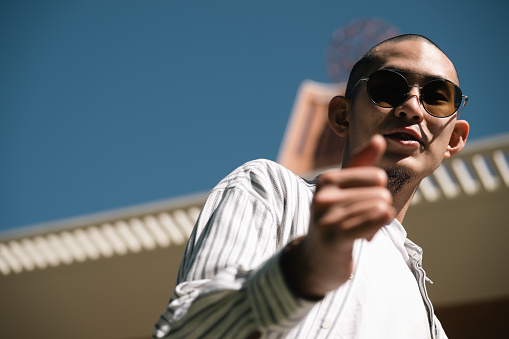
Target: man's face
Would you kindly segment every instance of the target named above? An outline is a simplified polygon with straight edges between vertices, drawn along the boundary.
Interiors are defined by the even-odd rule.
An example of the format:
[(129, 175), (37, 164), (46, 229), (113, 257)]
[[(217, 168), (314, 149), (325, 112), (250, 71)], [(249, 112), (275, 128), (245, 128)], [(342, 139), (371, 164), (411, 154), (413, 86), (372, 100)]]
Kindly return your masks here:
[[(386, 140), (387, 148), (380, 164), (381, 168), (398, 170), (403, 169), (415, 175), (417, 179), (421, 179), (431, 174), (439, 165), (444, 156), (449, 156), (449, 147), (451, 135), (456, 125), (456, 114), (446, 118), (437, 118), (427, 113), (419, 101), (419, 89), (414, 87), (410, 91), (410, 95), (401, 106), (394, 108), (382, 108), (372, 103), (367, 93), (366, 82), (362, 82), (352, 105), (349, 115), (349, 126), (346, 152), (349, 154), (358, 147), (365, 145), (374, 134), (381, 134)], [(376, 52), (382, 59), (382, 65), (377, 69), (394, 69), (448, 79), (458, 85), (458, 79), (452, 63), (443, 53), (434, 46), (426, 42), (418, 40), (409, 40), (395, 43), (386, 43)], [(422, 86), (430, 79), (422, 76), (405, 74), (409, 85), (417, 85)]]

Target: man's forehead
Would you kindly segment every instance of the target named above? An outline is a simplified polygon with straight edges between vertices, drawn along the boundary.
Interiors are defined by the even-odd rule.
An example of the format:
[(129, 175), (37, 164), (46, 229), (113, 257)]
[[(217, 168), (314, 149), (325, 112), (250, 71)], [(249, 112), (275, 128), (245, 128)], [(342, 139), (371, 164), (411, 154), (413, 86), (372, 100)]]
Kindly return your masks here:
[(412, 39), (395, 42), (388, 42), (378, 46), (374, 51), (380, 61), (376, 68), (379, 69), (394, 69), (427, 75), (434, 77), (443, 78), (451, 81), (455, 83), (459, 86), (459, 80), (454, 65), (446, 55), (438, 48), (434, 45), (426, 41), (418, 39)]

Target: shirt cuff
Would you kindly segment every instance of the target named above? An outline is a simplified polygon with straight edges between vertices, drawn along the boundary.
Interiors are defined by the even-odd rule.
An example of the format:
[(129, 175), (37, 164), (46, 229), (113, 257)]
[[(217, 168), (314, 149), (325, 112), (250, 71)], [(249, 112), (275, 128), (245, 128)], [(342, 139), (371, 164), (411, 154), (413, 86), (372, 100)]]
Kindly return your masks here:
[(297, 297), (288, 287), (285, 282), (279, 263), (282, 252), (282, 250), (269, 259), (266, 263), (253, 273), (246, 283), (248, 301), (251, 305), (257, 322), (257, 328), (263, 332), (269, 329), (273, 330), (286, 332), (297, 326), (317, 302), (305, 300)]

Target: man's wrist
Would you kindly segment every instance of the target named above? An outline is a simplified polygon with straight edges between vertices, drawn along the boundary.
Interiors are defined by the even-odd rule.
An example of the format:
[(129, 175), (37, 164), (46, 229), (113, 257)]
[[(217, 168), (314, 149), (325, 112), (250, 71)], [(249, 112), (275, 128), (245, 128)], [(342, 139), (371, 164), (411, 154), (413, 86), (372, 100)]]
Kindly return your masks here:
[(325, 294), (318, 293), (314, 293), (305, 287), (309, 277), (310, 270), (303, 257), (304, 255), (302, 248), (302, 242), (306, 236), (302, 236), (292, 241), (284, 248), (280, 258), (280, 262), (279, 262), (285, 282), (291, 292), (295, 294), (298, 297), (310, 301), (321, 301), (325, 296)]

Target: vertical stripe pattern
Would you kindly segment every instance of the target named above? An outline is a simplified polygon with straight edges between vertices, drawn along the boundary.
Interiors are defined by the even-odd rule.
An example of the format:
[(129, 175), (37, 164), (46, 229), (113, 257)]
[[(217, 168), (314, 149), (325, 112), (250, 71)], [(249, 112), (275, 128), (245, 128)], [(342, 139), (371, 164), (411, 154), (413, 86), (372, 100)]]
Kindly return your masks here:
[[(238, 168), (220, 182), (211, 192), (199, 216), (188, 243), (180, 267), (175, 290), (166, 308), (155, 325), (153, 338), (244, 338), (255, 332), (260, 332), (263, 338), (326, 338), (341, 337), (340, 313), (347, 312), (343, 308), (353, 281), (328, 294), (322, 302), (316, 303), (296, 298), (286, 286), (279, 265), (280, 250), (290, 241), (298, 236), (306, 234), (309, 225), (310, 207), (315, 188), (314, 184), (296, 176), (278, 164), (267, 160), (255, 160)], [(431, 321), (432, 326), (442, 334), (440, 323)], [(410, 256), (413, 261), (420, 253), (412, 252)], [(422, 276), (416, 275), (420, 284), (424, 277), (424, 270)], [(423, 297), (428, 306), (427, 295), (424, 290)], [(445, 334), (436, 338), (446, 338)]]
[(306, 233), (309, 220), (309, 208), (314, 192), (314, 184), (297, 177), (281, 166), (266, 160), (256, 160), (241, 166), (221, 181), (211, 192), (201, 212), (189, 240), (179, 272), (175, 291), (168, 305), (155, 326), (154, 337), (187, 338), (209, 337), (240, 338), (257, 331), (285, 334), (300, 322), (314, 304), (295, 298), (286, 287), (278, 265), (280, 250), (295, 237)]

